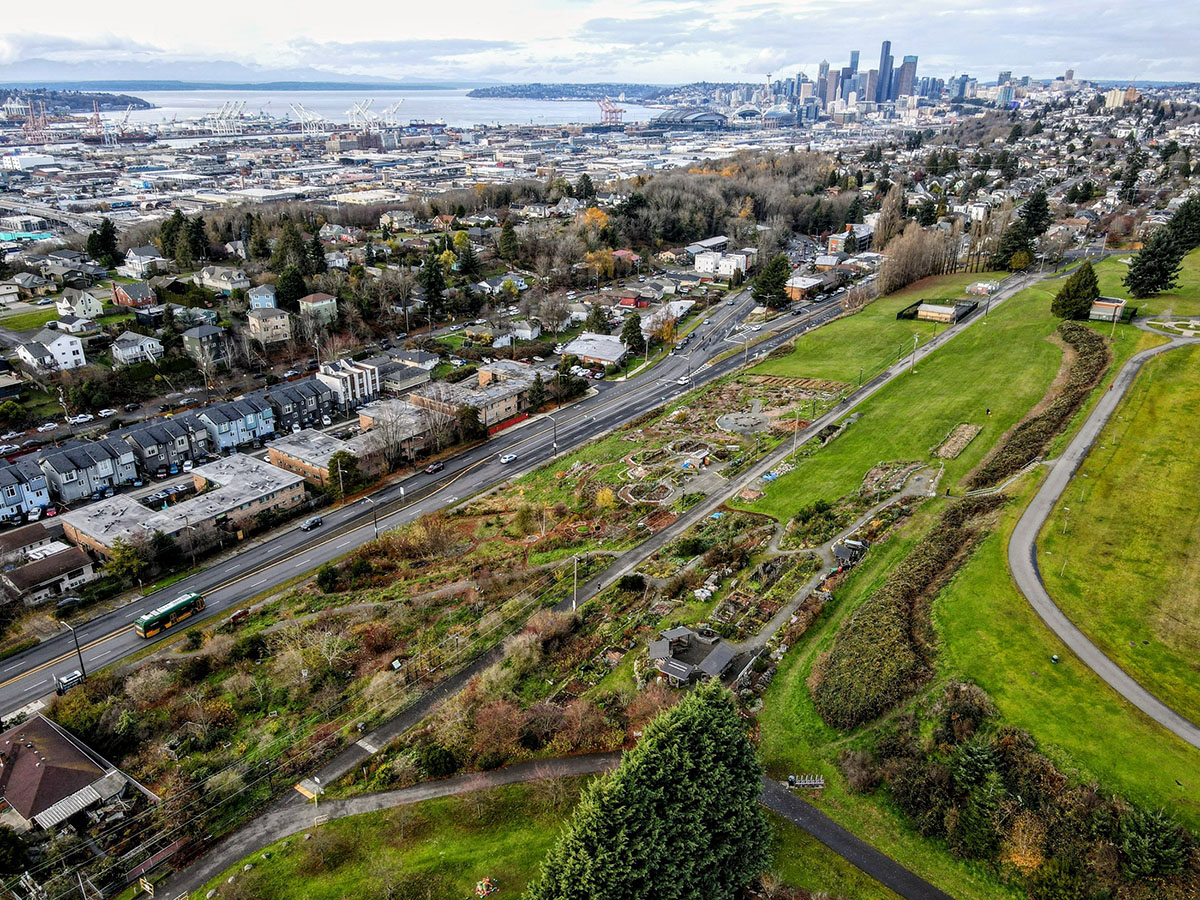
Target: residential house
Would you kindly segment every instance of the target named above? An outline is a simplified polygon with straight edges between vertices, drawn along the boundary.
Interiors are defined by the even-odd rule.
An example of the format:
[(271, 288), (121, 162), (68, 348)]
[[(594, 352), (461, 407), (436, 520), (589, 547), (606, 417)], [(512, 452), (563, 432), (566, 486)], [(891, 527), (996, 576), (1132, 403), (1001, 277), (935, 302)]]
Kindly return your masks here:
[(573, 355), (579, 358), (584, 364), (601, 366), (618, 365), (624, 360), (627, 352), (626, 346), (618, 337), (590, 332), (583, 332), (568, 344), (563, 355)]
[(0, 797), (4, 810), (0, 815), (0, 821), (19, 832), (41, 829), (52, 829), (86, 810), (115, 800), (127, 789), (127, 778), (72, 734), (36, 712), (32, 717), (0, 734), (0, 752), (4, 755), (0, 770)]
[(133, 483), (137, 478), (136, 456), (127, 443), (115, 437), (106, 437), (98, 440), (72, 439), (59, 446), (44, 450), (37, 460), (47, 479), (50, 490), (61, 502), (70, 503), (91, 497), (97, 492)]
[(703, 680), (719, 678), (728, 670), (737, 654), (733, 645), (723, 642), (720, 637), (710, 633), (698, 633), (682, 625), (660, 633), (660, 637), (650, 643), (649, 658), (661, 674), (667, 677), (671, 684), (678, 686), (686, 684), (696, 678)]
[(324, 253), (327, 268), (348, 271), (351, 261), (346, 252), (339, 250)]
[(5, 566), (27, 561), (35, 555), (31, 552), (41, 548), (48, 548), (53, 542), (55, 538), (43, 523), (39, 521), (0, 533), (0, 563)]
[(0, 516), (5, 520), (10, 520), (28, 513), (34, 509), (42, 509), (50, 504), (49, 487), (45, 474), (33, 460), (27, 457), (23, 457), (14, 462), (0, 461)]
[(276, 430), (275, 414), (272, 405), (261, 396), (249, 395), (242, 399), (212, 404), (197, 411), (197, 418), (208, 430), (212, 449), (217, 452), (231, 452), (239, 446), (272, 437)]
[(154, 306), (157, 302), (157, 295), (148, 283), (143, 281), (129, 283), (113, 282), (113, 301), (115, 305), (131, 307), (147, 307)]
[(241, 240), (236, 240), (225, 243), (224, 248), (227, 254), (234, 256), (243, 260), (248, 260), (249, 256), (248, 249), (245, 242)]
[(21, 272), (12, 276), (9, 280), (18, 287), (21, 298), (26, 299), (48, 295), (55, 291), (56, 287), (52, 281), (38, 274), (26, 272)]
[(794, 275), (786, 282), (785, 292), (789, 300), (803, 302), (812, 300), (824, 287), (826, 283), (824, 279), (810, 276)]
[(247, 295), (251, 309), (265, 309), (277, 307), (277, 301), (276, 290), (273, 285), (259, 285), (249, 290)]
[(523, 276), (510, 272), (504, 275), (487, 279), (477, 283), (475, 287), (489, 297), (494, 297), (501, 294), (505, 282), (511, 282), (518, 292), (527, 290), (528, 286)]
[(139, 334), (129, 331), (125, 331), (114, 341), (110, 348), (114, 362), (123, 365), (130, 365), (143, 362), (154, 362), (162, 357), (164, 350), (162, 343), (155, 337)]
[(61, 316), (56, 320), (56, 330), (62, 333), (73, 335), (83, 334), (96, 329), (96, 324), (92, 319), (80, 318), (73, 315), (67, 315)]
[(131, 249), (126, 252), (124, 263), (116, 270), (118, 274), (127, 277), (141, 279), (167, 271), (171, 268), (171, 262), (161, 256), (156, 248), (152, 246), (143, 246)]
[(330, 323), (337, 319), (337, 299), (329, 294), (321, 292), (317, 292), (300, 298), (298, 302), (301, 315), (308, 315), (321, 322)]
[(330, 461), (339, 452), (349, 453), (357, 459), (359, 472), (371, 479), (384, 473), (385, 455), (379, 451), (380, 438), (373, 434), (361, 434), (349, 440), (344, 440), (313, 429), (306, 429), (283, 435), (268, 445), (268, 460), (274, 466), (297, 474), (320, 488), (338, 480), (338, 470), (331, 472)]
[(206, 266), (193, 276), (194, 283), (215, 292), (227, 295), (231, 294), (233, 290), (247, 290), (250, 286), (250, 282), (243, 270), (234, 267), (216, 266)]
[(117, 433), (132, 449), (143, 472), (153, 475), (172, 466), (178, 466), (186, 461), (199, 462), (211, 452), (211, 441), (208, 429), (195, 413), (187, 412), (168, 418), (156, 418), (143, 421), (124, 429)]
[(847, 223), (845, 231), (829, 236), (827, 247), (828, 254), (846, 253), (851, 255), (869, 249), (873, 239), (874, 229), (871, 225), (865, 224)]
[(294, 381), (282, 382), (255, 393), (263, 396), (274, 410), (275, 426), (278, 432), (290, 431), (296, 426), (303, 428), (321, 424), (325, 416), (334, 417), (338, 412), (336, 395), (328, 385), (312, 377)]
[(32, 341), (17, 346), (17, 355), (22, 361), (35, 368), (44, 371), (63, 371), (84, 366), (87, 363), (82, 342), (78, 337), (47, 328), (37, 333)]
[(91, 285), (92, 281), (91, 277), (81, 269), (75, 266), (55, 263), (49, 263), (41, 267), (41, 274), (58, 287), (65, 288), (83, 289)]
[(247, 311), (247, 331), (250, 336), (264, 345), (286, 342), (291, 338), (291, 326), (290, 315), (284, 310), (273, 308), (254, 308)]
[(347, 412), (377, 398), (382, 388), (381, 374), (378, 366), (370, 360), (358, 362), (345, 359), (341, 359), (321, 364), (315, 376), (317, 380), (329, 387), (334, 394), (340, 407)]
[(82, 319), (95, 319), (103, 315), (105, 301), (91, 291), (67, 288), (57, 302), (56, 307), (60, 316), (75, 316)]
[(542, 333), (541, 326), (537, 321), (523, 320), (516, 320), (510, 323), (513, 335), (520, 340), (531, 341), (537, 339)]
[(219, 326), (206, 324), (187, 329), (182, 335), (184, 352), (199, 364), (206, 365), (222, 362), (226, 357), (224, 337), (227, 331)]
[(8, 305), (16, 302), (20, 300), (21, 294), (20, 288), (16, 283), (10, 282), (0, 282), (0, 305)]
[(27, 606), (35, 606), (73, 591), (87, 583), (99, 578), (93, 559), (82, 549), (57, 541), (46, 547), (31, 551), (31, 557), (0, 572), (0, 584), (8, 595), (21, 601)]

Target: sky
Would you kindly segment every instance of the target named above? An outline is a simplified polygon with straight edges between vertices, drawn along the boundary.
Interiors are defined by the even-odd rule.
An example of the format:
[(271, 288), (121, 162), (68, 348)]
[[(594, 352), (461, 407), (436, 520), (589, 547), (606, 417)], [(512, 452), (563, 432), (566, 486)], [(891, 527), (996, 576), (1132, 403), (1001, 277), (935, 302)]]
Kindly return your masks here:
[(523, 0), (452, 0), (448, 3), (347, 4), (341, 16), (336, 5), (312, 0), (207, 0), (203, 3), (164, 3), (159, 0), (59, 0), (49, 8), (30, 3), (7, 4), (0, 33), (0, 81), (167, 78), (239, 81), (347, 77), (448, 83), (606, 81), (676, 84), (699, 80), (754, 81), (805, 71), (813, 78), (822, 58), (840, 68), (853, 48), (861, 51), (860, 70), (877, 66), (880, 42), (890, 38), (897, 67), (905, 54), (919, 55), (918, 75), (949, 76), (965, 72), (991, 82), (1000, 70), (1048, 78), (1073, 68), (1077, 78), (1200, 81), (1200, 58), (1193, 46), (1200, 29), (1200, 4), (1194, 0), (979, 0), (975, 2), (868, 0)]

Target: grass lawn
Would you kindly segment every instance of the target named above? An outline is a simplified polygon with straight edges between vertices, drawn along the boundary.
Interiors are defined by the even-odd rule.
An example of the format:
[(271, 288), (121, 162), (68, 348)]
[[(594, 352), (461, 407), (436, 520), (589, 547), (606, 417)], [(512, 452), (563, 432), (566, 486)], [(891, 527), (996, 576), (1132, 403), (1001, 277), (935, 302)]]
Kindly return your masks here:
[[(1063, 361), (1060, 349), (1045, 339), (1055, 331), (1058, 321), (1049, 315), (1049, 291), (1034, 287), (1014, 296), (990, 315), (986, 326), (981, 322), (964, 331), (918, 366), (916, 375), (904, 375), (878, 392), (857, 409), (863, 416), (826, 447), (797, 462), (796, 469), (772, 482), (764, 498), (744, 507), (786, 520), (801, 506), (819, 499), (832, 501), (857, 488), (870, 468), (881, 461), (932, 459), (931, 451), (961, 422), (982, 425), (982, 431), (956, 459), (947, 461), (942, 488), (952, 488), (965, 473), (975, 466), (996, 440), (1042, 398)], [(843, 330), (832, 348), (836, 355), (849, 354), (860, 339), (857, 333)], [(829, 327), (852, 323), (867, 314), (861, 313)]]
[(16, 314), (0, 319), (0, 326), (13, 331), (28, 331), (44, 327), (48, 321), (58, 319), (58, 313), (55, 305), (48, 305), (40, 309)]
[[(549, 802), (550, 790), (540, 785), (513, 785), (461, 797), (432, 800), (409, 806), (335, 820), (312, 831), (312, 840), (297, 835), (257, 852), (191, 894), (198, 899), (219, 885), (221, 897), (235, 887), (239, 896), (285, 900), (337, 900), (361, 894), (363, 885), (402, 879), (406, 888), (402, 896), (470, 897), (479, 878), (490, 876), (500, 885), (501, 896), (516, 898), (539, 872), (541, 862), (566, 823), (584, 780), (564, 779), (558, 804)], [(787, 884), (846, 900), (894, 900), (897, 896), (782, 818), (769, 814), (774, 836), (774, 860), (770, 871)], [(255, 866), (249, 873), (241, 870), (246, 862)], [(225, 883), (233, 875), (234, 885)]]
[[(998, 530), (987, 538), (935, 602), (934, 619), (941, 642), (938, 663), (941, 674), (972, 679), (989, 693), (1006, 720), (1030, 731), (1059, 766), (1077, 771), (1081, 778), (1097, 778), (1105, 788), (1168, 810), (1193, 829), (1200, 828), (1200, 798), (1195, 791), (1200, 764), (1200, 752), (1161, 728), (1118, 697), (1099, 677), (1077, 660), (1047, 628), (1011, 582), (1006, 559), (1007, 538), (1036, 485), (1031, 479), (1008, 507)], [(1050, 663), (1052, 653), (1061, 656), (1058, 665)], [(1043, 557), (1048, 562), (1059, 554)], [(1043, 564), (1043, 571), (1056, 568)]]
[(967, 286), (978, 281), (999, 280), (1004, 273), (963, 273), (925, 279), (899, 292), (877, 300), (857, 313), (809, 332), (796, 340), (794, 352), (789, 356), (765, 361), (753, 369), (753, 373), (792, 377), (804, 377), (856, 383), (861, 369), (865, 381), (896, 361), (898, 355), (912, 350), (914, 335), (918, 335), (922, 345), (934, 334), (934, 323), (895, 319), (896, 313), (919, 300), (952, 300), (962, 297)]
[(1155, 695), (1193, 721), (1200, 721), (1200, 496), (1194, 488), (1200, 476), (1200, 457), (1195, 453), (1190, 425), (1200, 412), (1200, 347), (1176, 349), (1148, 362), (1083, 465), (1038, 540), (1043, 556), (1042, 570), (1050, 594), (1076, 624), (1114, 660)]
[(1128, 270), (1128, 265), (1120, 260), (1130, 259), (1133, 254), (1120, 254), (1104, 259), (1094, 265), (1102, 294), (1130, 299), (1132, 305), (1136, 306), (1140, 315), (1200, 315), (1200, 248), (1192, 251), (1185, 257), (1179, 275), (1176, 291), (1140, 300), (1133, 300), (1121, 281)]

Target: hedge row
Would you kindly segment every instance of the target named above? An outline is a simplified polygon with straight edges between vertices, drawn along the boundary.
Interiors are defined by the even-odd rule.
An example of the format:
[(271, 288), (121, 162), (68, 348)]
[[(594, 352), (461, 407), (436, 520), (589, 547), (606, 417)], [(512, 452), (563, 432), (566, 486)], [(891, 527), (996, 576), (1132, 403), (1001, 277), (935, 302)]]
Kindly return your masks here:
[(967, 486), (972, 489), (990, 486), (1018, 472), (1044, 452), (1049, 443), (1067, 424), (1081, 406), (1109, 364), (1107, 342), (1093, 330), (1078, 323), (1064, 320), (1058, 328), (1061, 338), (1074, 349), (1077, 355), (1064, 388), (1041, 413), (1021, 422), (996, 452), (968, 479)]
[(967, 499), (948, 508), (921, 542), (892, 570), (882, 588), (864, 602), (840, 629), (812, 692), (818, 713), (831, 726), (846, 729), (870, 721), (903, 699), (922, 681), (927, 670), (928, 625), (922, 600), (953, 569), (955, 561), (981, 537), (974, 522), (1004, 503), (1004, 497), (995, 496)]

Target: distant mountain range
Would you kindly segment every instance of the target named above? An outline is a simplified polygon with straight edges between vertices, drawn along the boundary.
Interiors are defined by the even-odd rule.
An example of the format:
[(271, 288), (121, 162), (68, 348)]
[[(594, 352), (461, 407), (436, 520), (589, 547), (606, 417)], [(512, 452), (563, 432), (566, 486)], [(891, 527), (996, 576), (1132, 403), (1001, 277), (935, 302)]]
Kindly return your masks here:
[(18, 82), (0, 81), (0, 89), (34, 90), (43, 88), (55, 91), (132, 91), (157, 92), (215, 90), (233, 91), (322, 91), (375, 90), (454, 90), (465, 86), (452, 84), (334, 81), (278, 81), (256, 82), (130, 80), (126, 81)]

